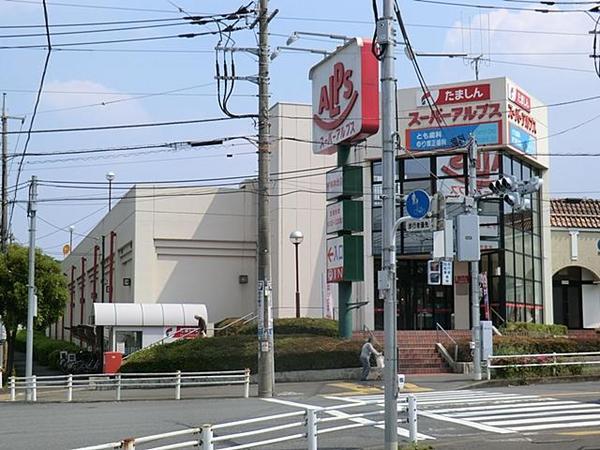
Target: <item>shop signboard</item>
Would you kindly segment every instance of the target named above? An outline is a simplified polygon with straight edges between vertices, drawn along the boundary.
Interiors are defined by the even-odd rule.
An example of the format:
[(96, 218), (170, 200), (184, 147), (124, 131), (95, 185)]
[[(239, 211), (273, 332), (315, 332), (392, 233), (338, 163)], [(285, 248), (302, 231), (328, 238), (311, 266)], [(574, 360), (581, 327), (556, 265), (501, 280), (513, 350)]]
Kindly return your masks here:
[(537, 151), (536, 138), (531, 134), (527, 132), (523, 129), (511, 123), (509, 126), (509, 144), (521, 151), (530, 155), (536, 155)]
[(371, 41), (356, 38), (349, 41), (332, 54), (312, 67), (309, 72), (309, 78), (312, 82), (313, 138), (313, 152), (317, 154), (334, 154), (337, 150), (337, 145), (357, 142), (377, 132), (379, 128), (379, 63), (373, 54), (371, 48)]
[(349, 232), (363, 232), (363, 201), (341, 200), (341, 201), (327, 205), (326, 210), (326, 230), (327, 234), (335, 233), (340, 231)]
[(333, 200), (342, 197), (350, 198), (353, 197), (362, 197), (363, 193), (362, 171), (362, 167), (347, 165), (348, 166), (339, 167), (326, 173), (326, 200)]
[(364, 279), (363, 237), (361, 235), (345, 235), (327, 240), (326, 248), (327, 278), (327, 283), (334, 283), (348, 281), (352, 282), (365, 280)]

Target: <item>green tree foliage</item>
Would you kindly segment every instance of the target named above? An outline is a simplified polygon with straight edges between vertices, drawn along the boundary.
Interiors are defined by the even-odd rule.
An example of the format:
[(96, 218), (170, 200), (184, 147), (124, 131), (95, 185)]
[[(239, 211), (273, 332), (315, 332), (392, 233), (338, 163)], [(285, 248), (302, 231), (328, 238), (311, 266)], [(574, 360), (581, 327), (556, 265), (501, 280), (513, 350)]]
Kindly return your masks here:
[[(16, 334), (19, 326), (26, 326), (27, 318), (28, 276), (28, 248), (12, 243), (5, 254), (0, 254), (0, 314), (7, 332), (8, 354), (7, 372), (12, 372)], [(35, 283), (38, 300), (38, 313), (35, 319), (35, 328), (42, 330), (58, 320), (64, 310), (68, 295), (66, 279), (63, 274), (58, 261), (36, 249), (35, 264)]]

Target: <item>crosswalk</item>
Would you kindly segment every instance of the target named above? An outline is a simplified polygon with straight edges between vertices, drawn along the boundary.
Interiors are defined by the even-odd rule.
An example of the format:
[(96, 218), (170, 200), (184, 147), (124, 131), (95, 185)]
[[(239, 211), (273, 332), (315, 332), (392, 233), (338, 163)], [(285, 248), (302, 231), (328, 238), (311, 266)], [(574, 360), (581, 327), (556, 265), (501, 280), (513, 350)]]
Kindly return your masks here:
[[(600, 403), (589, 403), (545, 397), (512, 393), (492, 392), (480, 390), (461, 390), (459, 391), (434, 391), (413, 394), (417, 397), (419, 416), (435, 420), (447, 422), (493, 433), (504, 434), (519, 432), (532, 432), (600, 426)], [(353, 403), (380, 400), (383, 406), (383, 395), (346, 396), (327, 396), (327, 399)], [(397, 398), (400, 403), (405, 403), (408, 394), (402, 394)]]

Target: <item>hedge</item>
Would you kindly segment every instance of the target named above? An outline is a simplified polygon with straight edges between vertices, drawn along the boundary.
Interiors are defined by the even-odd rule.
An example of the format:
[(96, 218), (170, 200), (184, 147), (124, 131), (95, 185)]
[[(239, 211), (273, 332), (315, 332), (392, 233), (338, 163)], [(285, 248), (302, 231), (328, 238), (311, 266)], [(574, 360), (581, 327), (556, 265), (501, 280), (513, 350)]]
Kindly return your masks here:
[[(48, 337), (42, 332), (38, 331), (34, 331), (33, 348), (33, 357), (38, 363), (53, 368), (58, 368), (58, 355), (61, 351), (76, 352), (80, 350), (79, 346), (71, 342), (60, 340), (55, 340)], [(25, 352), (26, 350), (26, 330), (20, 330), (17, 334), (15, 344), (16, 351)]]
[[(586, 339), (578, 339), (562, 337), (547, 338), (506, 336), (494, 336), (493, 351), (495, 356), (508, 355), (589, 352), (600, 351), (600, 338)], [(576, 365), (571, 366), (547, 367), (512, 368), (496, 369), (492, 372), (497, 376), (512, 378), (542, 377), (556, 375), (576, 375), (581, 373), (583, 367)], [(472, 359), (468, 341), (458, 341), (458, 362), (470, 362)], [(541, 358), (524, 358), (518, 363), (538, 363), (542, 362)], [(515, 358), (504, 360), (495, 360), (494, 363), (503, 364), (516, 363)]]
[(553, 324), (540, 324), (524, 322), (509, 322), (501, 327), (503, 333), (509, 334), (513, 333), (518, 334), (524, 334), (532, 337), (539, 336), (564, 336), (568, 334), (568, 329), (565, 325)]
[[(330, 319), (310, 318), (283, 318), (281, 319), (275, 319), (273, 326), (275, 335), (317, 335), (335, 337), (339, 337), (338, 322)], [(257, 325), (254, 323), (245, 325), (238, 330), (238, 334), (243, 335), (257, 335)]]
[[(236, 336), (225, 336), (203, 339), (183, 340), (142, 350), (132, 355), (121, 368), (121, 372), (168, 372), (178, 370), (186, 371), (229, 370), (250, 369), (252, 373), (257, 373), (257, 353), (258, 349), (256, 337), (252, 335), (238, 335)], [(343, 368), (360, 366), (359, 357), (362, 342), (343, 340), (327, 336), (286, 336), (280, 335), (275, 338), (275, 367), (277, 371), (287, 371)]]

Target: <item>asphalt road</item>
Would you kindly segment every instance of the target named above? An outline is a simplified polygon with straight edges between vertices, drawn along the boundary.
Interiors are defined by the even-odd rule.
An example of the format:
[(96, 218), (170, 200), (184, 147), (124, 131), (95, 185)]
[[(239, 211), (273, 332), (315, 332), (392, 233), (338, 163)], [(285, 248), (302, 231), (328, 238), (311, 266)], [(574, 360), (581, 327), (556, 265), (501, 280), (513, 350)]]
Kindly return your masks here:
[[(52, 402), (32, 404), (0, 402), (0, 449), (69, 449), (120, 440), (126, 437), (147, 435), (199, 426), (206, 423), (213, 424), (301, 410), (307, 405), (340, 407), (360, 400), (381, 399), (381, 390), (376, 386), (363, 386), (352, 383), (322, 383), (278, 384), (275, 401), (267, 401), (253, 397), (246, 399), (240, 397), (239, 385), (229, 391), (210, 392), (200, 398), (184, 400), (121, 401), (60, 403)], [(456, 390), (456, 384), (449, 383), (449, 390), (440, 383), (425, 383), (435, 391), (412, 386), (419, 403), (419, 432), (428, 439), (423, 442), (437, 449), (482, 449), (490, 450), (527, 449), (578, 449), (585, 450), (600, 449), (600, 382)], [(319, 435), (319, 449), (379, 449), (384, 441), (382, 428), (370, 426)], [(306, 449), (304, 440), (263, 446), (270, 449)], [(328, 414), (332, 416), (349, 414), (341, 407)], [(349, 418), (342, 423), (348, 424), (356, 423), (357, 419)], [(231, 440), (229, 444), (238, 443), (244, 440)], [(407, 427), (402, 424), (398, 427), (403, 431)]]

